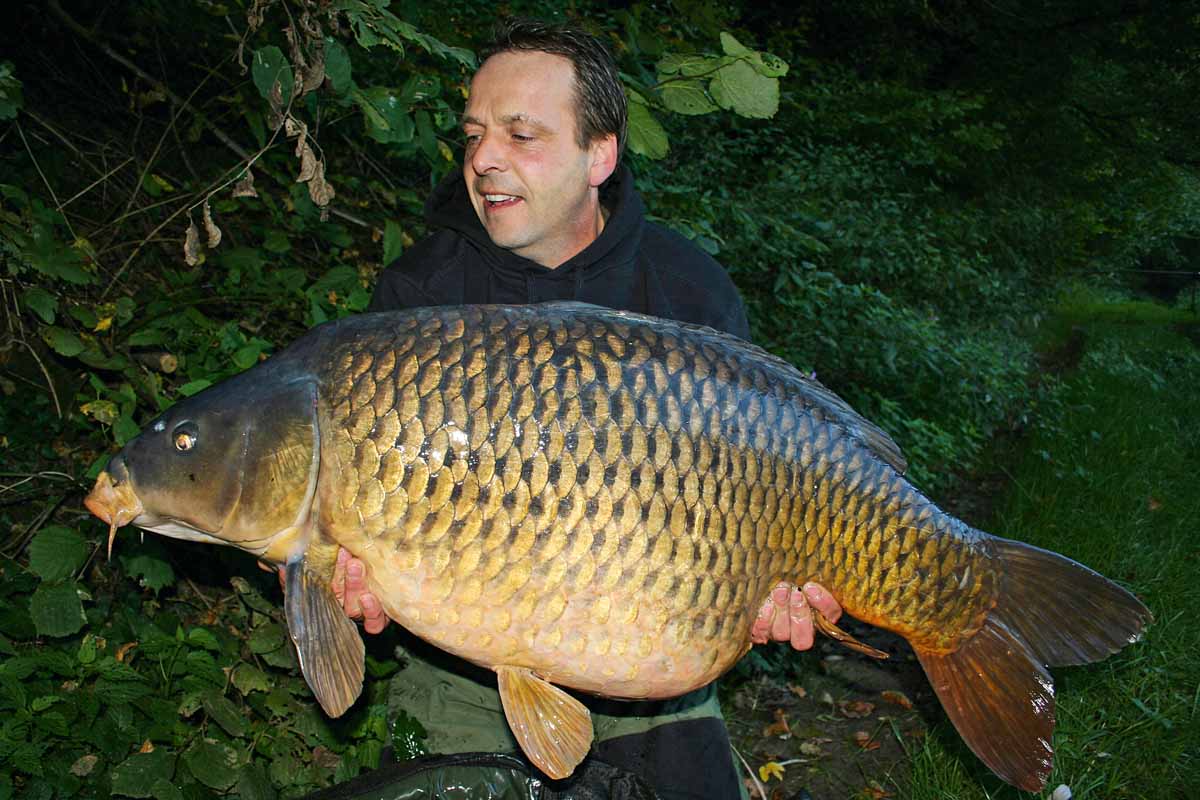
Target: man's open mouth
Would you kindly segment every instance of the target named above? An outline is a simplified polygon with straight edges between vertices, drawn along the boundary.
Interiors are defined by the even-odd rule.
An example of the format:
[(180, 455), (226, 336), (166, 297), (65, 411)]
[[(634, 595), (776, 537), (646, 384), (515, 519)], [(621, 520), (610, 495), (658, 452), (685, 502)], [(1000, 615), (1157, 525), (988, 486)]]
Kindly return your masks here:
[(521, 201), (521, 197), (505, 194), (484, 194), (483, 196), (486, 204), (489, 209), (501, 208), (511, 206)]

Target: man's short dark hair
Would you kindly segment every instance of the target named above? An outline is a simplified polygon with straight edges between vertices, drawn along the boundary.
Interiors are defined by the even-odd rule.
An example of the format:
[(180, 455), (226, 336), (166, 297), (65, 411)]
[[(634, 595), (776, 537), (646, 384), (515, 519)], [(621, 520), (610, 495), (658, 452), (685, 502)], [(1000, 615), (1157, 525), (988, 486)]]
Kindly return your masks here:
[(539, 51), (561, 56), (572, 62), (575, 74), (577, 144), (585, 149), (594, 141), (611, 133), (616, 135), (618, 161), (624, 148), (627, 137), (627, 102), (614, 60), (609, 52), (598, 39), (580, 28), (567, 23), (553, 23), (527, 18), (511, 18), (498, 21), (491, 41), (481, 52), (481, 62), (498, 53), (520, 51)]

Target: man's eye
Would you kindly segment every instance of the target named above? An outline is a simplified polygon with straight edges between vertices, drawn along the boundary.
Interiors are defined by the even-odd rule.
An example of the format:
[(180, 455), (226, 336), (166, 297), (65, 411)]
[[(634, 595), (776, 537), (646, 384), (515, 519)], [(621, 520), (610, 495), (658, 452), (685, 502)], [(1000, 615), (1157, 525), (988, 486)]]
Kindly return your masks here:
[(532, 136), (520, 134), (513, 134), (512, 137), (515, 140), (519, 142), (529, 142), (534, 140), (534, 137)]

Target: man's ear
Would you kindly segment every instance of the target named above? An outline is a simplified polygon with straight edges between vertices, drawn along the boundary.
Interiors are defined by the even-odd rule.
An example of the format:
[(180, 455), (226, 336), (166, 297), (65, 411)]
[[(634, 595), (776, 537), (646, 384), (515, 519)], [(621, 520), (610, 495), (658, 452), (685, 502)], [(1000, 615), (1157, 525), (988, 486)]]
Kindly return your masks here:
[(589, 182), (592, 187), (599, 187), (615, 170), (617, 163), (617, 137), (613, 132), (602, 137), (594, 139), (589, 146), (590, 163), (589, 174)]

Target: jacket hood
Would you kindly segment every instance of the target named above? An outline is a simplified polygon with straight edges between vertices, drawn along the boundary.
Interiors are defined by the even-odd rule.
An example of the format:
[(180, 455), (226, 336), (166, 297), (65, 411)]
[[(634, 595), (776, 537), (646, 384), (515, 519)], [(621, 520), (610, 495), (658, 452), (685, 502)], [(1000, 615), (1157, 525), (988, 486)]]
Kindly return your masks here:
[[(534, 282), (574, 282), (574, 290), (566, 295), (577, 300), (584, 284), (616, 267), (631, 268), (635, 262), (641, 240), (645, 208), (634, 188), (633, 174), (622, 163), (601, 190), (601, 201), (608, 213), (604, 228), (596, 239), (582, 251), (556, 268), (546, 267), (494, 244), (472, 206), (461, 171), (453, 171), (442, 180), (425, 202), (425, 218), (430, 227), (446, 228), (461, 234), (480, 252), (491, 271), (493, 283), (508, 287), (509, 291), (488, 292), (494, 296), (503, 296), (521, 285), (530, 302), (545, 298), (536, 297), (531, 287)], [(550, 292), (557, 297), (563, 297), (562, 288)]]

